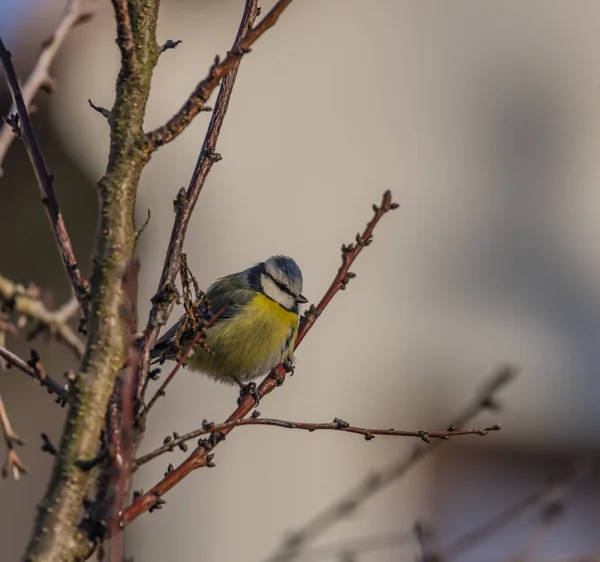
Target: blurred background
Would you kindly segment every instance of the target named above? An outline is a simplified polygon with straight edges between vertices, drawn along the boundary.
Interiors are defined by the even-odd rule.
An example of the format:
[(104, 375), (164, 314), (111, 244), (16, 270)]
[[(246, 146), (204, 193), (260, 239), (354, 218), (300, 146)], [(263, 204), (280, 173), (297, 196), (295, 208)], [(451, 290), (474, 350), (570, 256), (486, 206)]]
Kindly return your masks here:
[[(480, 438), (456, 438), (322, 536), (314, 545), (343, 544), (367, 537), (401, 537), (418, 519), (432, 522), (442, 546), (541, 487), (549, 474), (569, 466), (573, 459), (599, 456), (600, 220), (600, 4), (592, 0), (509, 0), (502, 2), (411, 0), (307, 0), (294, 2), (243, 61), (217, 150), (224, 156), (209, 176), (190, 227), (185, 248), (191, 268), (202, 286), (278, 252), (293, 255), (304, 271), (306, 297), (317, 302), (339, 267), (339, 247), (362, 228), (387, 188), (402, 207), (382, 221), (370, 246), (352, 268), (358, 277), (332, 303), (298, 351), (296, 375), (259, 406), (263, 416), (303, 421), (329, 421), (337, 416), (360, 426), (442, 430), (498, 366), (506, 362), (519, 366), (519, 377), (502, 395), (503, 411), (480, 415), (474, 425), (502, 421), (503, 431)], [(263, 561), (272, 556), (287, 533), (298, 529), (371, 473), (411, 453), (414, 441), (381, 437), (368, 444), (357, 436), (250, 427), (236, 430), (216, 452), (216, 469), (198, 471), (168, 494), (165, 509), (138, 519), (127, 532), (127, 552), (138, 561)], [(95, 183), (107, 165), (108, 127), (86, 100), (111, 108), (119, 62), (110, 3), (97, 1), (94, 20), (72, 31), (53, 68), (58, 87), (54, 95), (38, 94), (34, 119), (79, 259), (88, 271), (96, 219)], [(176, 111), (214, 58), (232, 46), (244, 0), (163, 0), (158, 37), (184, 42), (163, 54), (155, 73), (145, 128), (159, 126)], [(28, 442), (20, 452), (31, 473), (21, 481), (0, 480), (0, 539), (3, 560), (18, 560), (29, 535), (36, 505), (48, 481), (52, 458), (39, 452), (41, 430), (58, 442), (65, 414), (48, 395), (14, 370), (0, 373), (0, 389), (16, 432)], [(0, 186), (0, 273), (20, 283), (32, 282), (51, 292), (57, 306), (70, 296), (24, 149), (15, 141), (6, 159)], [(564, 513), (544, 536), (530, 544), (540, 511), (534, 511), (456, 559), (465, 561), (552, 560), (571, 555), (600, 556), (600, 479), (592, 475), (567, 494)], [(140, 317), (143, 323), (156, 287), (173, 219), (172, 199), (189, 180), (209, 117), (202, 113), (180, 138), (157, 152), (143, 174), (138, 200), (139, 223), (151, 212), (151, 221), (141, 237)], [(173, 431), (183, 433), (200, 426), (203, 419), (223, 421), (235, 406), (236, 390), (183, 371), (155, 409), (140, 453), (149, 452)], [(0, 30), (23, 80), (34, 62), (41, 41), (56, 27), (64, 0), (0, 0)], [(379, 562), (415, 559), (418, 542), (381, 539), (344, 559), (340, 552), (307, 559)], [(57, 377), (78, 365), (64, 348), (35, 341), (47, 370)], [(139, 470), (134, 487), (148, 490), (183, 453), (175, 452)], [(27, 356), (29, 346), (22, 338), (7, 340), (12, 351)], [(0, 81), (1, 112), (9, 110), (9, 94)], [(264, 14), (274, 2), (261, 2)]]

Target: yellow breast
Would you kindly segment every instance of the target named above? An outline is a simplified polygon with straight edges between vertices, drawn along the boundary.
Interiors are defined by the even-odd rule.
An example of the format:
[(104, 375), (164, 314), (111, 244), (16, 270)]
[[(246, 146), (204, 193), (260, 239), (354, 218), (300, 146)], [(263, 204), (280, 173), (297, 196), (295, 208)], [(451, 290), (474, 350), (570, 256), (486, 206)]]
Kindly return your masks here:
[(250, 380), (268, 372), (270, 368), (287, 359), (291, 358), (298, 330), (298, 315), (287, 310), (260, 292), (254, 298), (232, 317), (218, 321), (207, 329), (207, 341), (211, 354), (198, 349), (188, 362), (191, 368), (199, 370), (222, 380), (234, 377), (244, 380)]

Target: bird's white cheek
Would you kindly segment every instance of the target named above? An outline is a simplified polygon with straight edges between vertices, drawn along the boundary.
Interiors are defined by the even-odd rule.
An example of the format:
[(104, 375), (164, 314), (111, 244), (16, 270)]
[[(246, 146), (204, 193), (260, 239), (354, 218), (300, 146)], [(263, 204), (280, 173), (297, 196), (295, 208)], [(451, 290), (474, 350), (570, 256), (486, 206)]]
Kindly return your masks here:
[(292, 310), (294, 307), (294, 298), (282, 290), (268, 277), (263, 275), (261, 278), (262, 287), (265, 294), (288, 310)]

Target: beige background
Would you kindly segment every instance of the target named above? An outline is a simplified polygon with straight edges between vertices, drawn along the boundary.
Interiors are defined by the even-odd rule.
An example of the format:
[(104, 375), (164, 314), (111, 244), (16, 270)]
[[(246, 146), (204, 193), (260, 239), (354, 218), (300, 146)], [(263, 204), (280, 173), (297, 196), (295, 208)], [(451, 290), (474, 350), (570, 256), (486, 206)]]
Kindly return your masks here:
[[(598, 249), (599, 51), (600, 6), (596, 2), (513, 1), (500, 3), (379, 0), (297, 0), (244, 60), (218, 148), (224, 158), (210, 173), (185, 244), (192, 269), (202, 285), (279, 252), (291, 254), (303, 268), (307, 298), (318, 301), (339, 265), (339, 247), (363, 227), (383, 190), (390, 188), (402, 209), (384, 219), (371, 245), (355, 265), (357, 279), (332, 304), (298, 351), (298, 373), (259, 407), (264, 416), (327, 422), (337, 415), (357, 425), (414, 429), (443, 427), (496, 366), (508, 360), (521, 368), (521, 378), (504, 394), (505, 413), (480, 418), (480, 423), (503, 420), (502, 433), (449, 443), (444, 454), (418, 469), (327, 534), (323, 542), (402, 532), (423, 516), (436, 521), (444, 542), (533, 488), (550, 469), (580, 452), (597, 454), (598, 351), (600, 288)], [(134, 523), (128, 537), (128, 550), (138, 561), (266, 560), (286, 532), (296, 529), (367, 474), (410, 451), (411, 441), (378, 438), (372, 444), (348, 435), (298, 433), (270, 428), (242, 428), (216, 451), (216, 469), (195, 473), (168, 496), (165, 508)], [(111, 9), (100, 4), (97, 19), (72, 35), (55, 71), (60, 88), (48, 103), (46, 145), (56, 151), (70, 224), (80, 223), (82, 246), (91, 231), (91, 184), (103, 174), (108, 144), (106, 123), (86, 102), (111, 107), (118, 60)], [(164, 1), (158, 39), (183, 39), (178, 49), (163, 54), (154, 78), (146, 129), (161, 124), (178, 108), (216, 53), (225, 54), (237, 29), (243, 1)], [(0, 543), (13, 546), (9, 559), (16, 559), (28, 534), (33, 506), (45, 484), (51, 460), (35, 454), (40, 429), (53, 422), (53, 437), (59, 440), (59, 416), (47, 396), (10, 371), (0, 377), (16, 427), (31, 442), (24, 454), (32, 473), (23, 483), (0, 482)], [(140, 307), (143, 316), (154, 291), (172, 222), (172, 201), (178, 189), (188, 182), (209, 116), (202, 114), (178, 141), (157, 152), (144, 173), (138, 201), (140, 223), (150, 208), (153, 217), (139, 244), (142, 267)], [(183, 371), (157, 406), (141, 452), (155, 448), (170, 431), (186, 432), (206, 420), (223, 420), (235, 406), (235, 390)], [(597, 553), (598, 486), (590, 485), (541, 548), (540, 554)], [(35, 249), (24, 240), (29, 229), (19, 224), (19, 246), (9, 245), (0, 261), (3, 273), (66, 290), (58, 270), (23, 265)], [(37, 200), (30, 173), (17, 185), (16, 173), (2, 180), (2, 214), (18, 215), (47, 238), (41, 213), (29, 210)], [(486, 546), (485, 559), (501, 559), (515, 553), (524, 533), (521, 528)], [(141, 469), (135, 486), (148, 489), (182, 453)], [(412, 560), (416, 546), (383, 550), (361, 553), (360, 561)], [(23, 41), (51, 29), (56, 13), (23, 24)], [(74, 365), (67, 355), (50, 364), (57, 374)], [(73, 163), (87, 179), (74, 176)]]

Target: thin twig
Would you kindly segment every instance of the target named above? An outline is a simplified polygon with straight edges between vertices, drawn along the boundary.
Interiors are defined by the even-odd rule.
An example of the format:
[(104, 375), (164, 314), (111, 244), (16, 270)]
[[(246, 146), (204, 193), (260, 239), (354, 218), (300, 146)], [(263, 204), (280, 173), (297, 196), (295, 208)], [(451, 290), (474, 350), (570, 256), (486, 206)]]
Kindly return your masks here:
[(121, 54), (122, 67), (126, 69), (129, 74), (134, 74), (136, 70), (136, 60), (133, 33), (128, 4), (128, 0), (112, 0), (117, 22), (117, 41)]
[(144, 409), (144, 413), (147, 414), (159, 398), (165, 395), (166, 388), (180, 368), (185, 362), (196, 346), (205, 335), (205, 330), (211, 326), (229, 307), (229, 305), (225, 305), (208, 319), (204, 324), (200, 324), (194, 336), (191, 341), (186, 347), (183, 353), (179, 357), (175, 366)]
[(17, 445), (25, 444), (13, 430), (4, 405), (1, 394), (0, 395), (0, 424), (2, 428), (5, 442), (7, 447), (7, 457), (2, 470), (2, 475), (5, 479), (10, 473), (15, 480), (19, 480), (21, 475), (26, 473), (27, 469), (19, 457), (15, 449)]
[[(391, 193), (387, 190), (383, 195), (381, 207), (374, 205), (374, 214), (362, 235), (357, 235), (357, 244), (342, 248), (342, 265), (339, 269), (329, 289), (317, 306), (311, 306), (300, 322), (299, 331), (296, 347), (314, 324), (316, 320), (336, 293), (348, 284), (350, 277), (349, 268), (362, 249), (371, 242), (373, 230), (383, 215), (399, 206), (391, 201)], [(184, 462), (166, 475), (162, 480), (146, 493), (137, 497), (125, 511), (125, 523), (127, 524), (143, 513), (154, 507), (158, 499), (162, 500), (163, 495), (195, 469), (206, 466), (212, 455), (207, 454), (219, 443), (217, 439), (210, 443), (197, 447)], [(281, 385), (285, 377), (285, 368), (281, 364), (270, 372), (265, 378), (257, 389), (262, 398)], [(241, 400), (236, 410), (228, 417), (227, 422), (245, 418), (255, 405), (255, 399), (250, 396), (245, 396)], [(222, 430), (221, 435), (227, 435), (233, 428)], [(466, 426), (464, 422), (456, 426)]]
[(315, 423), (297, 422), (275, 419), (250, 417), (252, 418), (238, 419), (216, 425), (212, 424), (204, 424), (203, 428), (192, 431), (175, 439), (170, 440), (162, 446), (136, 460), (136, 468), (165, 453), (172, 451), (182, 443), (206, 434), (217, 434), (235, 427), (260, 425), (265, 426), (274, 426), (287, 429), (294, 429), (312, 432), (322, 430), (349, 433), (362, 435), (368, 442), (378, 436), (397, 436), (417, 438), (429, 443), (431, 439), (449, 439), (456, 436), (473, 435), (483, 436), (492, 431), (497, 431), (501, 429), (500, 424), (495, 424), (477, 428), (456, 429), (437, 431), (417, 431), (386, 429), (370, 429), (352, 426), (343, 420), (337, 418), (331, 423)]
[(589, 473), (591, 466), (589, 462), (583, 461), (570, 468), (565, 474), (552, 476), (541, 488), (528, 495), (482, 524), (467, 532), (453, 541), (447, 546), (442, 549), (446, 561), (458, 559), (477, 545), (496, 534), (508, 525), (515, 522), (528, 512), (537, 507), (551, 504), (556, 500), (562, 498), (568, 489), (576, 482)]
[[(22, 94), (25, 105), (29, 108), (38, 90), (42, 88), (49, 90), (54, 89), (54, 82), (50, 74), (50, 67), (56, 55), (69, 33), (74, 27), (91, 19), (92, 13), (87, 0), (68, 0), (65, 7), (60, 20), (52, 35), (42, 43), (42, 47), (34, 66), (22, 87)], [(0, 178), (3, 172), (1, 166), (7, 152), (15, 136), (8, 124), (3, 124), (0, 128)], [(17, 109), (13, 103), (7, 115), (15, 113)]]
[[(398, 460), (384, 469), (368, 476), (341, 498), (312, 519), (300, 529), (290, 534), (273, 556), (269, 558), (269, 562), (289, 562), (296, 559), (307, 545), (319, 537), (336, 524), (357, 510), (360, 506), (374, 495), (402, 477), (423, 458), (434, 451), (443, 441), (439, 440), (427, 446), (418, 445), (405, 457)], [(478, 395), (463, 411), (455, 420), (453, 425), (460, 427), (468, 424), (470, 420), (483, 410), (496, 407), (495, 396), (503, 387), (513, 380), (516, 371), (509, 368), (504, 368), (494, 375), (491, 379), (481, 390)]]
[(41, 385), (57, 395), (62, 401), (66, 402), (68, 399), (68, 390), (66, 386), (61, 385), (54, 380), (44, 371), (39, 368), (34, 368), (22, 359), (7, 349), (0, 346), (0, 356), (8, 363), (19, 369)]
[[(149, 317), (146, 329), (146, 335), (140, 353), (140, 364), (138, 369), (137, 396), (139, 401), (143, 402), (150, 364), (150, 352), (156, 341), (160, 328), (166, 321), (172, 309), (175, 282), (180, 266), (184, 240), (189, 222), (197, 200), (213, 163), (218, 160), (215, 150), (234, 86), (241, 58), (237, 58), (229, 69), (229, 73), (224, 77), (198, 160), (187, 191), (182, 190), (176, 201), (175, 210), (176, 214), (167, 252), (157, 291)], [(238, 44), (248, 33), (258, 14), (258, 0), (246, 0), (244, 12), (235, 38), (234, 45)]]
[(63, 263), (74, 292), (84, 309), (90, 290), (88, 281), (83, 278), (74, 254), (70, 238), (56, 196), (53, 185), (53, 177), (48, 170), (33, 128), (11, 59), (11, 55), (0, 37), (0, 57), (6, 76), (7, 83), (17, 111), (18, 119), (11, 119), (13, 128), (21, 138), (31, 161), (41, 193), (44, 206), (53, 230)]
[[(147, 134), (148, 151), (153, 151), (176, 138), (191, 122), (196, 115), (205, 109), (207, 100), (223, 78), (238, 67), (243, 55), (249, 52), (251, 47), (261, 35), (274, 25), (281, 14), (292, 0), (279, 0), (267, 15), (254, 27), (250, 27), (257, 15), (253, 16), (252, 21), (248, 21), (247, 30), (242, 36), (238, 35), (233, 46), (223, 61), (217, 57), (206, 78), (199, 82), (183, 106), (166, 124)], [(249, 15), (248, 3), (256, 4), (256, 2), (248, 2), (245, 15)], [(252, 11), (256, 13), (256, 7)]]
[[(47, 309), (41, 298), (39, 289), (33, 286), (27, 288), (0, 275), (0, 302), (5, 310), (14, 314), (17, 318), (22, 317), (36, 323), (28, 338), (31, 339), (43, 330), (71, 349), (78, 359), (82, 359), (85, 349), (85, 345), (71, 328), (68, 323), (70, 319), (80, 311), (80, 305), (75, 297), (53, 312)], [(21, 322), (17, 322), (18, 327)]]

